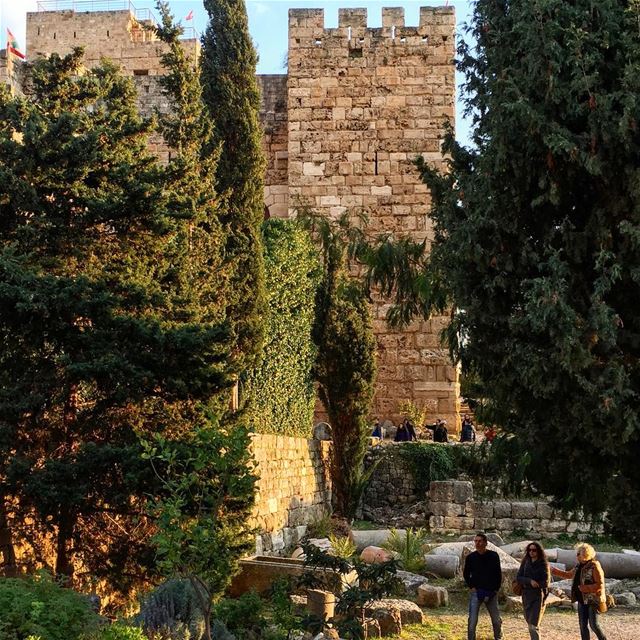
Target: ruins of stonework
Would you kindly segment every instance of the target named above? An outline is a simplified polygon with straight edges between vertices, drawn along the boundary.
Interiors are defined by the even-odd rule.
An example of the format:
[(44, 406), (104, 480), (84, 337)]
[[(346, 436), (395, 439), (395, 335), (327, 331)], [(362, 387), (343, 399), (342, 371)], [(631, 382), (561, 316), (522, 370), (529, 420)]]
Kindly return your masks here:
[[(412, 162), (418, 154), (437, 166), (443, 166), (440, 148), (446, 121), (454, 120), (454, 89), (455, 11), (449, 7), (422, 7), (418, 26), (405, 26), (403, 8), (382, 8), (382, 28), (367, 27), (367, 9), (340, 9), (338, 28), (325, 28), (323, 9), (293, 9), (289, 10), (288, 74), (257, 76), (262, 90), (261, 118), (264, 129), (264, 147), (268, 162), (265, 183), (265, 213), (272, 217), (294, 217), (296, 204), (303, 202), (331, 217), (346, 212), (367, 214), (369, 233), (405, 233), (422, 242), (434, 239), (429, 215), (430, 197)], [(147, 27), (156, 20), (148, 10), (138, 11), (128, 0), (123, 0), (121, 10), (93, 11), (91, 2), (39, 1), (39, 11), (27, 14), (26, 52), (29, 60), (53, 53), (66, 54), (75, 46), (84, 46), (86, 67), (91, 67), (104, 57), (116, 62), (136, 86), (140, 111), (146, 115), (168, 106), (157, 81), (164, 71), (159, 60), (164, 46)], [(378, 299), (374, 304), (374, 329), (378, 342), (378, 375), (374, 411), (382, 419), (399, 419), (398, 406), (405, 399), (427, 409), (428, 420), (438, 417), (448, 420), (450, 432), (459, 428), (459, 386), (457, 369), (451, 363), (438, 335), (449, 321), (446, 316), (415, 322), (403, 331), (390, 330), (385, 323), (388, 304)], [(2, 52), (0, 56), (0, 81), (8, 83), (16, 93), (21, 91), (21, 62)], [(182, 43), (195, 62), (200, 51), (197, 33), (187, 29)], [(151, 148), (165, 162), (171, 151), (158, 135), (151, 140)]]

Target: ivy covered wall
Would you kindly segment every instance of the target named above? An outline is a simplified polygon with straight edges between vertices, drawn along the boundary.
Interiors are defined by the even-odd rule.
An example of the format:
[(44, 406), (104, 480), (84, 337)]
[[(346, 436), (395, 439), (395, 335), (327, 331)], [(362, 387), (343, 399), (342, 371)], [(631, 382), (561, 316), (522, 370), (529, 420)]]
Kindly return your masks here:
[(268, 303), (264, 346), (261, 363), (245, 375), (241, 389), (243, 396), (248, 399), (248, 413), (256, 432), (292, 436), (311, 437), (315, 395), (311, 373), (317, 352), (311, 336), (315, 305), (315, 298), (321, 275), (319, 258), (307, 232), (291, 220), (269, 219), (263, 225), (267, 297)]

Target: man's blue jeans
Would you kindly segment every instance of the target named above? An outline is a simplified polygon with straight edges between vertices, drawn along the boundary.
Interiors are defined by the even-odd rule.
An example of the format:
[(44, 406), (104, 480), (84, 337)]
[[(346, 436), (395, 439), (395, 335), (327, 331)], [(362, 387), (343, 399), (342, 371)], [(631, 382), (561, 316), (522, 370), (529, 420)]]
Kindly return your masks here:
[(591, 636), (590, 637), (589, 625), (599, 640), (606, 640), (606, 637), (599, 625), (599, 621), (600, 614), (591, 606), (587, 604), (578, 603), (578, 616), (581, 636), (581, 640), (590, 640)]
[[(482, 603), (477, 597), (476, 592), (472, 591), (470, 594), (468, 621), (468, 640), (476, 640), (476, 630), (480, 607)], [(485, 602), (491, 619), (493, 630), (495, 640), (502, 640), (502, 621), (499, 612), (497, 594)]]

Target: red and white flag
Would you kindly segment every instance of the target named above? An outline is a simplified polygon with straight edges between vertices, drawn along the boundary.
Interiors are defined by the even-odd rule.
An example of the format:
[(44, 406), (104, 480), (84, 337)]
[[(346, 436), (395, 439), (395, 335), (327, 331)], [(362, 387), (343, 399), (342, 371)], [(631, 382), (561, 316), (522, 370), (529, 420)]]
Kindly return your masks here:
[(7, 27), (7, 50), (21, 59), (25, 59), (25, 55), (20, 51), (18, 47), (18, 43), (15, 37)]
[(186, 17), (185, 16), (185, 21), (189, 21), (193, 19), (193, 10), (190, 10)]

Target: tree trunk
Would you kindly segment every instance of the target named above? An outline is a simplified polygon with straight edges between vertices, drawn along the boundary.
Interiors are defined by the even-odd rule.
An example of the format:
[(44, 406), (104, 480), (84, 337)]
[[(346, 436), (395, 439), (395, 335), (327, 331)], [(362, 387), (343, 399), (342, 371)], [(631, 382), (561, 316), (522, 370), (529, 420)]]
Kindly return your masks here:
[(0, 495), (0, 552), (2, 556), (1, 573), (6, 577), (14, 577), (18, 574), (16, 557), (7, 512), (6, 499), (6, 495)]
[(60, 512), (58, 527), (55, 570), (56, 576), (64, 576), (70, 582), (74, 574), (72, 545), (73, 537), (74, 523), (73, 516), (70, 509), (63, 507)]

